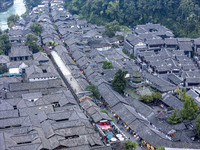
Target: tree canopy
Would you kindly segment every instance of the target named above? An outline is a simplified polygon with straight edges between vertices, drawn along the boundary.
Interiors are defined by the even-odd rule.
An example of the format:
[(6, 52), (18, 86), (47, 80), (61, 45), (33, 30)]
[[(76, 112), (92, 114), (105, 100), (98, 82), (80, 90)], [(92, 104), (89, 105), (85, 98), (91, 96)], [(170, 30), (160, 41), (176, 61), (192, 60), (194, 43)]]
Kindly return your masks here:
[(40, 4), (42, 0), (25, 0), (26, 7), (30, 9), (31, 8), (35, 7)]
[(136, 142), (132, 142), (131, 140), (126, 140), (124, 143), (124, 148), (127, 150), (136, 150), (136, 149), (138, 145)]
[(2, 74), (6, 72), (7, 72), (7, 67), (5, 66), (1, 66), (0, 64), (0, 74)]
[(159, 147), (158, 146), (157, 150), (165, 150), (165, 147), (163, 146)]
[(200, 115), (198, 115), (195, 121), (195, 126), (199, 140), (200, 138)]
[(142, 101), (146, 102), (144, 103), (149, 103), (153, 102), (157, 104), (159, 100), (160, 101), (162, 98), (162, 94), (160, 92), (156, 92), (151, 95), (145, 95), (141, 97)]
[(36, 35), (40, 35), (42, 31), (42, 27), (40, 23), (34, 22), (36, 23), (33, 23), (30, 27), (30, 28)]
[(165, 26), (174, 31), (177, 36), (185, 37), (183, 36), (192, 37), (200, 37), (200, 22), (199, 18), (200, 14), (200, 4), (199, 0), (65, 0), (65, 7), (73, 14), (78, 14), (82, 18), (86, 18), (89, 22), (94, 23), (100, 25), (106, 25), (106, 23), (111, 22), (116, 20), (120, 25), (130, 26), (134, 27), (135, 25), (148, 23), (149, 22), (155, 23), (159, 23)]
[(179, 117), (179, 113), (178, 115), (176, 108), (174, 112), (171, 116), (169, 116), (168, 122), (171, 124), (176, 124), (182, 121), (182, 118)]
[(41, 48), (37, 43), (38, 39), (35, 35), (31, 34), (28, 34), (26, 38), (26, 42), (25, 45), (29, 47), (32, 52), (35, 53), (39, 52), (41, 49)]
[(59, 44), (53, 41), (48, 41), (46, 44), (46, 46), (51, 47), (49, 48), (53, 49)]
[(181, 100), (184, 101), (185, 101), (185, 100), (187, 96), (186, 89), (183, 90), (178, 87), (177, 86), (176, 93), (180, 94), (179, 95)]
[(7, 23), (9, 28), (10, 28), (20, 19), (19, 15), (10, 15), (7, 19)]
[(116, 20), (112, 22), (106, 24), (105, 29), (105, 34), (109, 37), (114, 37), (117, 30), (118, 32), (120, 30), (120, 26), (118, 22)]
[(162, 99), (162, 94), (160, 92), (156, 92), (152, 94), (153, 99), (155, 102), (156, 103)]
[(183, 119), (190, 120), (195, 118), (199, 110), (199, 108), (196, 102), (194, 102), (194, 101), (190, 95), (186, 95), (186, 96), (185, 100), (183, 104), (183, 108), (180, 112)]
[(1, 32), (0, 35), (0, 54), (7, 55), (8, 55), (9, 52), (11, 48), (11, 45), (8, 34), (4, 33)]
[(153, 98), (152, 95), (145, 95), (141, 97), (142, 101), (146, 102), (147, 103), (153, 102)]
[(100, 99), (100, 94), (97, 86), (92, 84), (92, 85), (87, 86), (86, 89), (87, 91), (91, 91), (93, 94), (93, 95), (96, 99)]
[(126, 86), (126, 82), (125, 75), (128, 73), (126, 71), (122, 71), (120, 68), (115, 74), (113, 80), (112, 81), (112, 85), (114, 89), (118, 92), (122, 93)]
[(105, 69), (109, 69), (113, 68), (112, 62), (106, 60), (104, 61), (103, 62), (103, 68)]

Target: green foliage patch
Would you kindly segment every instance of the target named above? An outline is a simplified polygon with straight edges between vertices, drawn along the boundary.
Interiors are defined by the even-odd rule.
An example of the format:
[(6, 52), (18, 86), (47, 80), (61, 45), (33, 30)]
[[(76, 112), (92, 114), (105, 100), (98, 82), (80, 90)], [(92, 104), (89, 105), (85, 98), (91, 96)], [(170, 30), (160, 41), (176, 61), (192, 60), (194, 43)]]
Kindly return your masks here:
[[(82, 18), (86, 18), (89, 22), (94, 23), (98, 25), (106, 25), (107, 23), (115, 21), (122, 25), (134, 27), (135, 25), (148, 23), (149, 22), (155, 23), (159, 23), (174, 31), (175, 35), (181, 37), (200, 37), (200, 22), (199, 18), (200, 14), (200, 0), (65, 0), (65, 7), (73, 14), (78, 14)], [(111, 32), (109, 35), (113, 35)]]

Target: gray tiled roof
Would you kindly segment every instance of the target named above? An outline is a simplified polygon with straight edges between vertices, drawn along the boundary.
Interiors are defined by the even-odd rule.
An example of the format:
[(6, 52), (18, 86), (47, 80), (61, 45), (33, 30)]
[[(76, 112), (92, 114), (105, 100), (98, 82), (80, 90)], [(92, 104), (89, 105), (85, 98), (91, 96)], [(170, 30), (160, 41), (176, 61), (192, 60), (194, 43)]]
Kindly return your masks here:
[(111, 86), (105, 83), (102, 83), (98, 86), (100, 94), (102, 95), (104, 99), (108, 104), (111, 108), (115, 106), (116, 105), (121, 102), (121, 103), (125, 103), (125, 104), (127, 103), (124, 99), (120, 94), (113, 90)]
[(0, 55), (0, 64), (5, 64), (9, 62), (9, 57), (4, 55)]
[(179, 85), (183, 80), (180, 79), (177, 75), (173, 74), (169, 74), (168, 77), (168, 79), (176, 85)]
[(173, 107), (173, 108), (178, 110), (179, 112), (183, 107), (183, 102), (174, 96), (169, 94), (165, 95), (162, 99), (162, 102), (166, 104), (171, 107)]
[(31, 56), (32, 54), (32, 53), (27, 46), (17, 46), (13, 47), (12, 45), (11, 49), (11, 53), (8, 55), (11, 57), (16, 57)]
[(33, 54), (33, 56), (34, 60), (41, 61), (49, 61), (49, 59), (46, 53), (41, 52), (37, 52), (39, 53)]
[(9, 86), (9, 90), (12, 91), (21, 91), (34, 89), (38, 89), (49, 88), (58, 87), (62, 86), (62, 83), (60, 79), (55, 79), (57, 80), (40, 81), (29, 83), (10, 83)]
[(143, 75), (145, 79), (151, 82), (151, 86), (153, 86), (153, 87), (158, 89), (159, 91), (164, 92), (171, 91), (176, 89), (176, 86), (170, 83), (169, 82), (162, 79), (156, 76), (150, 74), (146, 72), (143, 72)]

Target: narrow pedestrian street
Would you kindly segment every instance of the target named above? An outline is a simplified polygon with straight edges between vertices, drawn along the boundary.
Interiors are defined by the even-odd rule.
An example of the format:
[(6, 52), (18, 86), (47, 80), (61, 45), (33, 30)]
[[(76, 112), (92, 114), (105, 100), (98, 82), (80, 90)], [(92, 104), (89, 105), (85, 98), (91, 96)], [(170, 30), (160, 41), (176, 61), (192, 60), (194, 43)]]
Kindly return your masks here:
[(135, 150), (146, 150), (146, 148), (142, 147), (139, 146), (139, 141), (138, 142), (135, 136), (134, 138), (134, 134), (133, 136), (129, 131), (127, 131), (123, 125), (119, 123), (116, 117), (115, 118), (112, 112), (111, 114), (111, 111), (104, 107), (100, 107), (108, 111), (109, 116), (112, 117), (113, 117), (113, 121), (125, 135), (125, 136), (133, 142), (136, 142), (138, 145), (137, 149)]

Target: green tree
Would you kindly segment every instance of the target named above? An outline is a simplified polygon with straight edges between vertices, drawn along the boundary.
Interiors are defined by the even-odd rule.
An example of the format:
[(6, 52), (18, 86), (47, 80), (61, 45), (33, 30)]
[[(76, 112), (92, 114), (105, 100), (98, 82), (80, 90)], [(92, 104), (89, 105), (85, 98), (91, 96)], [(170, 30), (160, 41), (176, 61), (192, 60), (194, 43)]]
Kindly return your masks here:
[(132, 33), (131, 29), (126, 26), (120, 26), (120, 28), (123, 33), (124, 38), (127, 34), (128, 34)]
[(28, 34), (26, 38), (26, 44), (32, 43), (33, 42), (37, 42), (38, 40), (38, 39), (35, 35), (31, 34)]
[[(189, 37), (200, 37), (200, 22), (199, 18), (200, 14), (200, 4), (199, 0), (139, 0), (65, 0), (65, 7), (73, 14), (78, 14), (81, 18), (85, 18), (90, 22), (100, 25), (104, 25), (107, 23), (115, 21), (122, 25), (134, 27), (136, 25), (140, 24), (144, 24), (148, 22), (157, 23), (164, 25), (170, 29), (173, 30), (176, 36)], [(113, 35), (112, 31), (109, 35)]]
[(183, 119), (190, 120), (195, 118), (199, 110), (199, 108), (196, 102), (194, 102), (194, 101), (190, 95), (187, 95), (183, 104), (183, 108), (180, 112)]
[(38, 39), (35, 35), (31, 34), (28, 34), (26, 38), (26, 42), (25, 45), (29, 47), (32, 52), (35, 53), (39, 52), (41, 49), (41, 48), (37, 43)]
[(183, 90), (178, 87), (177, 86), (176, 93), (180, 94), (179, 95), (181, 100), (184, 101), (185, 101), (185, 100), (187, 96), (186, 89)]
[(7, 19), (7, 23), (9, 28), (10, 28), (20, 19), (19, 15), (10, 15)]
[(9, 51), (10, 53), (11, 45), (8, 34), (4, 34), (6, 33), (0, 35), (0, 54), (8, 55)]
[(125, 76), (127, 73), (127, 71), (122, 71), (120, 68), (115, 74), (113, 80), (112, 81), (112, 85), (114, 89), (118, 92), (122, 93), (126, 86), (126, 81)]
[(113, 68), (112, 62), (106, 60), (104, 61), (103, 62), (103, 68), (105, 69), (109, 69)]
[(33, 23), (30, 27), (30, 28), (36, 35), (40, 35), (42, 31), (42, 27), (40, 23), (34, 22), (36, 23)]
[(158, 146), (157, 150), (165, 150), (165, 147), (163, 146), (159, 147)]
[(195, 121), (195, 126), (199, 140), (200, 138), (200, 115), (198, 115)]
[(25, 0), (26, 7), (29, 9), (37, 6), (41, 3), (42, 0)]
[(108, 37), (112, 37), (115, 36), (116, 31), (119, 31), (120, 29), (119, 23), (115, 20), (116, 21), (111, 22), (106, 24), (105, 29), (105, 33)]
[(142, 101), (146, 102), (147, 103), (153, 102), (153, 98), (152, 95), (145, 95), (141, 97)]
[(138, 145), (136, 142), (132, 142), (131, 140), (126, 140), (124, 143), (124, 148), (127, 150), (136, 150), (136, 149)]
[(102, 113), (106, 113), (108, 116), (108, 111), (104, 109), (101, 110)]
[(180, 90), (179, 95), (182, 101), (186, 101), (185, 100), (187, 96), (186, 89), (182, 90), (184, 91)]
[(156, 103), (162, 99), (162, 94), (160, 92), (156, 92), (152, 94), (153, 99)]
[(177, 110), (175, 109), (174, 113), (170, 116), (169, 117), (168, 122), (171, 124), (176, 124), (182, 121), (182, 120), (179, 116), (179, 114), (177, 114)]
[(46, 44), (46, 46), (48, 46), (52, 48), (53, 49), (59, 44), (53, 41), (48, 41)]
[(5, 66), (1, 66), (0, 64), (0, 74), (2, 74), (6, 72), (7, 72), (7, 67)]
[(128, 52), (124, 49), (123, 48), (122, 52), (132, 59), (136, 59), (135, 58), (134, 54), (129, 54), (129, 52)]
[(92, 84), (92, 85), (87, 86), (86, 89), (87, 91), (91, 91), (93, 94), (93, 95), (96, 99), (100, 99), (100, 94), (97, 86)]
[(182, 92), (182, 89), (181, 89), (177, 86), (176, 91), (175, 91), (178, 95), (181, 90)]

